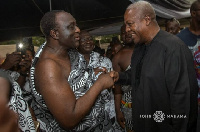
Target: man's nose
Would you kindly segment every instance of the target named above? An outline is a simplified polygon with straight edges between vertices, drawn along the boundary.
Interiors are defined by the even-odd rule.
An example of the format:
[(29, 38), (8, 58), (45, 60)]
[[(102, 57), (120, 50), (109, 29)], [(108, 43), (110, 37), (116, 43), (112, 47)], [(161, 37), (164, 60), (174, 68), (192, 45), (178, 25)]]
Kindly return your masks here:
[(80, 31), (79, 27), (76, 26), (75, 29), (76, 27), (75, 31), (76, 33), (80, 33)]
[(127, 25), (126, 27), (126, 32), (129, 32), (130, 30), (130, 29)]

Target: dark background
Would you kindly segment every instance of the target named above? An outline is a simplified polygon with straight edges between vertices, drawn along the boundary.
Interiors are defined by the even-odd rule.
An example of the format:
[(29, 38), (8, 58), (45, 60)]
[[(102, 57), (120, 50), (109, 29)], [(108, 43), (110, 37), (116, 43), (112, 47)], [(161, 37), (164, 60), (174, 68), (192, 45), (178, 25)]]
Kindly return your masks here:
[[(1, 0), (0, 3), (0, 19), (1, 17), (0, 26), (0, 41), (11, 40), (16, 39), (20, 39), (24, 37), (38, 36), (42, 36), (42, 33), (40, 31), (39, 24), (40, 20), (44, 14), (50, 10), (50, 1), (51, 3), (52, 10), (64, 10), (72, 14), (77, 21), (77, 23), (81, 30), (86, 29), (90, 31), (100, 28), (102, 26), (108, 25), (116, 23), (123, 22), (123, 15), (128, 5), (132, 3), (131, 1), (127, 0)], [(162, 0), (149, 0), (153, 3), (155, 3), (170, 9), (181, 11), (188, 9), (190, 6), (189, 2), (194, 0), (177, 0), (179, 1), (169, 0), (166, 1)], [(161, 17), (157, 17), (159, 24), (163, 25), (164, 21)], [(184, 19), (183, 23), (186, 21)]]

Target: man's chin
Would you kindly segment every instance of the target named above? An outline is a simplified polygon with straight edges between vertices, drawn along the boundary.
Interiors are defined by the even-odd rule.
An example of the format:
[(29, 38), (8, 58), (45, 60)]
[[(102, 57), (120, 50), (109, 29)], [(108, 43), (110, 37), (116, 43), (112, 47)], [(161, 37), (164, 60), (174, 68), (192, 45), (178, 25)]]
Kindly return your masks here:
[(74, 47), (74, 48), (78, 48), (79, 46), (79, 42), (75, 42)]
[(135, 42), (132, 40), (129, 41), (126, 41), (127, 44), (131, 44)]

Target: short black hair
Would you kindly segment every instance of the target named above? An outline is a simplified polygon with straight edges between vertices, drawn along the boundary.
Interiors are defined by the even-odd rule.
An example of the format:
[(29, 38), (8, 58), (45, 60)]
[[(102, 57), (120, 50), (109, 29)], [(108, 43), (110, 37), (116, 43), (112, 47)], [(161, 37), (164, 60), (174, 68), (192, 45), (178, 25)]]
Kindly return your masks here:
[(50, 36), (50, 31), (56, 27), (57, 25), (55, 18), (56, 18), (56, 14), (61, 12), (65, 12), (62, 10), (52, 10), (52, 11), (45, 13), (45, 14), (42, 18), (40, 22), (40, 27), (41, 31), (45, 36), (46, 38)]

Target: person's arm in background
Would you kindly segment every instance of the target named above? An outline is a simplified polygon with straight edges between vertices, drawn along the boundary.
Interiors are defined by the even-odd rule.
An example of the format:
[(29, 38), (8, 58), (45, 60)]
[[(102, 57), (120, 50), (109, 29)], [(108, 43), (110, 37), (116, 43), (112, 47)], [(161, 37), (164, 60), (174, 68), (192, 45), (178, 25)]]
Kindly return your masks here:
[(18, 84), (19, 84), (22, 89), (23, 89), (24, 85), (26, 81), (26, 77), (29, 75), (30, 69), (31, 61), (30, 59), (26, 57), (23, 60), (21, 54), (22, 53), (16, 52), (12, 52), (14, 53), (8, 54), (7, 53), (6, 58), (5, 60), (0, 66), (1, 69), (8, 70), (12, 71), (12, 68), (17, 65), (21, 66), (20, 67), (19, 69), (16, 69), (19, 74), (19, 76), (16, 80)]
[[(121, 106), (122, 94), (121, 86), (119, 85), (115, 85), (114, 93), (115, 101), (115, 107), (117, 119), (118, 122), (122, 128), (125, 128), (125, 119), (123, 114), (120, 109)], [(112, 60), (113, 69), (118, 72), (122, 71), (121, 70), (121, 69), (118, 62), (118, 55), (115, 55), (113, 59)]]
[(5, 60), (0, 66), (0, 68), (5, 70), (9, 70), (15, 66), (16, 65), (20, 63), (21, 59), (21, 54), (18, 52), (14, 52), (10, 54), (8, 54), (6, 55), (6, 59)]
[(10, 96), (11, 85), (8, 79), (5, 77), (3, 72), (1, 70), (0, 73), (0, 92), (1, 90), (0, 95), (0, 110), (1, 108), (0, 113), (0, 132), (19, 132), (18, 124), (18, 120), (17, 115), (13, 112), (15, 111), (10, 110), (8, 106), (8, 104)]

